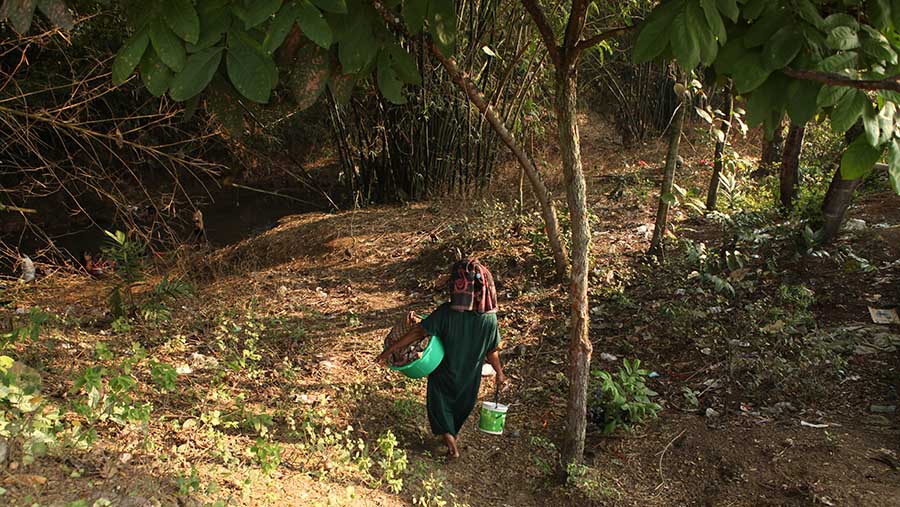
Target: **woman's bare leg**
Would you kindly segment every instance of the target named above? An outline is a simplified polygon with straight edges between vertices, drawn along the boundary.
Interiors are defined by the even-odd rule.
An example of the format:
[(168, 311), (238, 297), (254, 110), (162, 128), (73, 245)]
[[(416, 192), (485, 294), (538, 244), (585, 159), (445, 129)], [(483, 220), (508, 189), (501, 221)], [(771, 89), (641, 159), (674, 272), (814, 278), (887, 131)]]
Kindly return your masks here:
[(443, 435), (446, 444), (448, 448), (448, 456), (451, 458), (459, 458), (460, 454), (456, 444), (456, 438), (448, 433)]

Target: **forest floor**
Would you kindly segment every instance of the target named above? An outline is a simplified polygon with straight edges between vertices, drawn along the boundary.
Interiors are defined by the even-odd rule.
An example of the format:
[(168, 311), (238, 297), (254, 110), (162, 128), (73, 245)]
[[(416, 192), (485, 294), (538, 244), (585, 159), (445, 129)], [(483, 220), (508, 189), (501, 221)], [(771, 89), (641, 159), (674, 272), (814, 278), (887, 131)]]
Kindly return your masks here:
[[(551, 472), (565, 411), (568, 302), (564, 289), (553, 283), (536, 214), (519, 217), (504, 200), (455, 200), (286, 217), (272, 229), (234, 245), (195, 256), (195, 262), (178, 267), (196, 280), (194, 296), (178, 302), (168, 323), (111, 328), (105, 301), (110, 281), (54, 272), (14, 295), (21, 307), (37, 306), (58, 317), (35, 344), (19, 344), (18, 358), (41, 373), (44, 397), (62, 405), (82, 395), (73, 382), (87, 367), (102, 366), (102, 397), (114, 392), (109, 380), (123, 373), (138, 381), (127, 402), (153, 403), (148, 422), (119, 424), (106, 417), (92, 423), (99, 436), (93, 446), (48, 455), (27, 466), (14, 461), (0, 472), (0, 484), (10, 505), (451, 505), (528, 507), (545, 505), (702, 506), (819, 505), (900, 506), (900, 420), (896, 411), (900, 368), (900, 325), (873, 325), (867, 307), (897, 307), (900, 293), (900, 199), (886, 191), (869, 192), (858, 198), (850, 216), (867, 222), (866, 228), (845, 235), (831, 250), (797, 255), (796, 237), (780, 235), (778, 228), (758, 231), (741, 267), (721, 275), (735, 291), (734, 297), (702, 282), (709, 267), (691, 264), (686, 237), (715, 251), (723, 244), (721, 225), (677, 207), (667, 262), (659, 264), (645, 259), (655, 209), (662, 145), (622, 152), (586, 121), (582, 140), (593, 215), (592, 368), (616, 371), (622, 358), (637, 358), (656, 375), (647, 381), (663, 407), (658, 418), (606, 437), (593, 425), (587, 437), (586, 465), (565, 485), (555, 483)], [(447, 269), (457, 249), (480, 257), (492, 270), (498, 285), (504, 362), (512, 384), (501, 400), (511, 405), (504, 435), (478, 433), (473, 415), (461, 433), (462, 458), (448, 463), (428, 430), (424, 410), (424, 381), (411, 381), (371, 364), (389, 328), (409, 309), (428, 313), (442, 296), (433, 281)], [(708, 175), (706, 146), (688, 146), (682, 186), (702, 188)], [(169, 363), (179, 371), (174, 386), (158, 389), (154, 364)], [(485, 379), (481, 395), (489, 397), (492, 379)]]

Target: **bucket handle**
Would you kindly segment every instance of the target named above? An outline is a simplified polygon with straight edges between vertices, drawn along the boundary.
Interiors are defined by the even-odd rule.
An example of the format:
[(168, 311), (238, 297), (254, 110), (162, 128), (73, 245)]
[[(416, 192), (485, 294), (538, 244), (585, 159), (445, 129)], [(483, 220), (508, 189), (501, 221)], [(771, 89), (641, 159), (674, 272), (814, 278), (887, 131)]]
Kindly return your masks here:
[(500, 385), (495, 380), (495, 384), (494, 403), (496, 407), (499, 403), (499, 401)]

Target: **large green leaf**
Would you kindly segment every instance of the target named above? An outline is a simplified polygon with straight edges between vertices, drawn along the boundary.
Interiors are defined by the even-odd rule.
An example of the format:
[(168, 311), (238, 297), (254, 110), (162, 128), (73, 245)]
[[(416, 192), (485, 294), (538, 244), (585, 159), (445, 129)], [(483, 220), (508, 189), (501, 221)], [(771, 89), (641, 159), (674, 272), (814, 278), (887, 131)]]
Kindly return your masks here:
[(779, 120), (783, 117), (783, 111), (787, 97), (785, 91), (788, 85), (788, 79), (780, 73), (774, 73), (761, 85), (753, 91), (747, 103), (747, 109), (746, 122), (748, 126), (753, 127), (766, 121), (773, 116), (777, 116)]
[(732, 37), (723, 47), (719, 52), (718, 56), (714, 65), (715, 69), (719, 74), (732, 75), (741, 64), (747, 56), (748, 52), (743, 43), (743, 39), (738, 37)]
[(282, 4), (283, 0), (254, 0), (243, 3), (248, 4), (244, 7), (237, 5), (232, 5), (232, 12), (244, 22), (245, 26), (248, 30), (261, 24), (268, 19), (279, 10)]
[(130, 77), (134, 70), (140, 62), (149, 43), (149, 37), (146, 27), (133, 34), (118, 51), (112, 67), (112, 79), (115, 85), (119, 85), (123, 83)]
[(772, 11), (760, 19), (754, 22), (744, 36), (744, 43), (747, 48), (752, 48), (762, 46), (778, 31), (790, 21), (790, 18), (786, 17), (784, 12), (780, 11)]
[(390, 57), (391, 65), (395, 71), (398, 77), (402, 82), (412, 84), (421, 84), (421, 79), (416, 62), (412, 55), (396, 43), (387, 44), (384, 49)]
[(695, 2), (687, 3), (686, 17), (690, 26), (695, 27), (695, 36), (699, 46), (700, 52), (700, 61), (705, 65), (711, 64), (715, 59), (719, 47), (716, 39), (707, 22), (706, 17), (700, 5)]
[(185, 41), (191, 43), (197, 43), (200, 32), (200, 22), (196, 11), (190, 0), (163, 0), (163, 18), (170, 29), (179, 37)]
[(793, 25), (787, 25), (778, 30), (765, 44), (763, 51), (763, 63), (766, 68), (770, 70), (780, 69), (786, 66), (795, 58), (802, 48), (805, 40)]
[(195, 96), (205, 89), (215, 74), (221, 61), (223, 48), (217, 47), (200, 51), (189, 56), (183, 70), (174, 76), (169, 89), (169, 94), (172, 99), (180, 102), (185, 101)]
[(844, 73), (849, 69), (854, 69), (859, 55), (853, 51), (847, 51), (849, 52), (839, 53), (824, 59), (816, 65), (818, 70), (822, 70), (828, 72)]
[(895, 121), (896, 105), (892, 102), (886, 102), (881, 108), (878, 115), (880, 133), (879, 144), (886, 143), (892, 139), (895, 129)]
[(277, 70), (274, 63), (269, 56), (246, 32), (233, 28), (227, 34), (227, 44), (226, 65), (228, 75), (232, 83), (239, 93), (249, 99), (259, 103), (268, 103), (270, 93), (277, 81)]
[(893, 25), (896, 29), (900, 29), (900, 0), (891, 0), (891, 14)]
[(455, 53), (456, 35), (456, 22), (457, 20), (454, 0), (429, 0), (428, 5), (428, 14), (429, 30), (437, 46), (445, 56), (451, 56)]
[(867, 10), (868, 16), (871, 21), (873, 26), (880, 29), (889, 28), (892, 24), (891, 0), (869, 0), (867, 3)]
[(703, 10), (707, 22), (713, 34), (718, 40), (719, 44), (724, 45), (727, 41), (727, 32), (721, 15), (716, 4), (716, 0), (701, 0), (700, 4)]
[(186, 59), (186, 52), (182, 40), (177, 37), (162, 20), (158, 18), (150, 24), (149, 34), (151, 42), (156, 53), (164, 63), (170, 67), (173, 71), (178, 72), (183, 69)]
[(848, 27), (855, 31), (859, 30), (859, 22), (852, 16), (844, 12), (837, 12), (839, 13), (832, 14), (825, 18), (822, 28), (825, 31), (830, 33), (833, 29), (839, 26), (843, 26)]
[(354, 74), (358, 73), (368, 66), (374, 59), (379, 49), (379, 45), (372, 32), (371, 24), (368, 17), (357, 15), (352, 17), (350, 22), (343, 31), (339, 33), (338, 48), (338, 57), (345, 74)]
[(849, 87), (825, 85), (820, 90), (816, 100), (819, 107), (824, 108), (831, 107), (837, 104), (850, 91)]
[(805, 124), (815, 117), (817, 110), (816, 99), (822, 84), (816, 82), (804, 80), (795, 80), (788, 86), (788, 95), (790, 98), (787, 103), (787, 111), (793, 122), (800, 125)]
[(859, 90), (854, 89), (849, 91), (843, 96), (834, 108), (830, 115), (832, 129), (836, 132), (841, 133), (845, 132), (851, 128), (863, 113), (869, 101), (865, 93)]
[(313, 4), (314, 4), (319, 8), (324, 11), (341, 14), (347, 13), (348, 9), (345, 0), (313, 0)]
[(879, 144), (881, 129), (881, 124), (879, 120), (878, 113), (872, 104), (868, 101), (863, 116), (863, 124), (866, 138), (870, 145), (875, 146)]
[(382, 95), (389, 101), (395, 104), (403, 104), (407, 102), (402, 92), (402, 84), (392, 66), (389, 58), (385, 52), (381, 52), (378, 57), (377, 70), (377, 85)]
[(682, 67), (687, 70), (692, 70), (700, 63), (700, 43), (697, 36), (699, 29), (697, 26), (691, 25), (686, 11), (677, 15), (673, 22), (670, 41), (674, 55)]
[(402, 8), (402, 13), (405, 25), (411, 34), (415, 35), (423, 29), (424, 25), (424, 21), (428, 11), (428, 0), (404, 0)]
[(864, 136), (859, 136), (845, 151), (842, 156), (840, 170), (842, 179), (851, 180), (859, 179), (867, 175), (871, 170), (874, 165), (880, 158), (882, 154), (882, 149), (871, 146), (866, 140)]
[(295, 65), (287, 79), (287, 85), (291, 91), (297, 103), (297, 109), (302, 110), (313, 105), (325, 90), (334, 70), (334, 64), (331, 53), (317, 46), (308, 44), (298, 50)]
[(900, 194), (900, 141), (894, 139), (889, 145), (888, 166), (889, 178), (892, 186), (895, 193)]
[(825, 22), (820, 14), (818, 8), (809, 0), (797, 0), (796, 5), (801, 18), (817, 28), (821, 29), (825, 26)]
[(859, 38), (857, 32), (848, 26), (837, 26), (829, 32), (826, 43), (830, 48), (837, 50), (850, 50), (859, 47)]
[(745, 3), (741, 13), (743, 18), (749, 21), (754, 21), (759, 19), (764, 13), (769, 6), (770, 0), (745, 0), (740, 3)]
[(320, 11), (307, 0), (299, 0), (298, 6), (299, 10), (297, 22), (303, 32), (308, 38), (321, 47), (326, 49), (330, 47), (333, 41), (333, 37), (331, 29)]
[(171, 70), (161, 59), (152, 47), (144, 53), (140, 66), (140, 72), (141, 78), (145, 86), (152, 95), (158, 97), (163, 95), (167, 90), (172, 79), (173, 74)]
[(207, 2), (205, 6), (202, 2), (199, 7), (200, 33), (198, 40), (195, 44), (187, 43), (185, 48), (190, 52), (195, 52), (212, 47), (218, 43), (230, 27), (232, 20), (232, 16), (230, 10), (214, 4)]
[(263, 47), (267, 53), (271, 54), (282, 45), (285, 39), (290, 32), (299, 15), (300, 11), (296, 4), (291, 3), (282, 7), (275, 16), (263, 41)]
[(26, 33), (30, 28), (36, 6), (36, 0), (5, 0), (0, 10), (0, 21), (4, 17), (8, 17), (14, 29), (21, 34)]
[(738, 93), (746, 93), (753, 90), (767, 80), (771, 72), (763, 66), (761, 54), (751, 51), (746, 54), (744, 59), (735, 69), (732, 77), (734, 81), (735, 87)]
[(54, 24), (66, 30), (71, 30), (74, 26), (74, 20), (63, 0), (37, 0), (37, 8)]
[(739, 9), (737, 4), (737, 0), (716, 0), (717, 6), (720, 12), (728, 18), (733, 22), (737, 22), (739, 14)]

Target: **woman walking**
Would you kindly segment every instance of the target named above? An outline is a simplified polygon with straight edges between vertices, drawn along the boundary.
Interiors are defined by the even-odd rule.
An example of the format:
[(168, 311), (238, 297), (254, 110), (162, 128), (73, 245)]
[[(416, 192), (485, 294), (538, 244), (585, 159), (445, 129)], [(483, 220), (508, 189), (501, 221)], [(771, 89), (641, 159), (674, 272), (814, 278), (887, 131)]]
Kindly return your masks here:
[(440, 306), (419, 324), (412, 327), (404, 336), (381, 353), (375, 361), (384, 365), (393, 352), (427, 336), (439, 336), (444, 346), (445, 354), (441, 363), (428, 377), (426, 406), (432, 432), (443, 437), (451, 458), (459, 458), (458, 436), (460, 429), (476, 404), (481, 381), (482, 366), (485, 360), (495, 369), (498, 389), (506, 381), (499, 358), (498, 350), (500, 339), (497, 317), (497, 296), (491, 272), (477, 260), (465, 259), (454, 264), (449, 275), (450, 302)]

